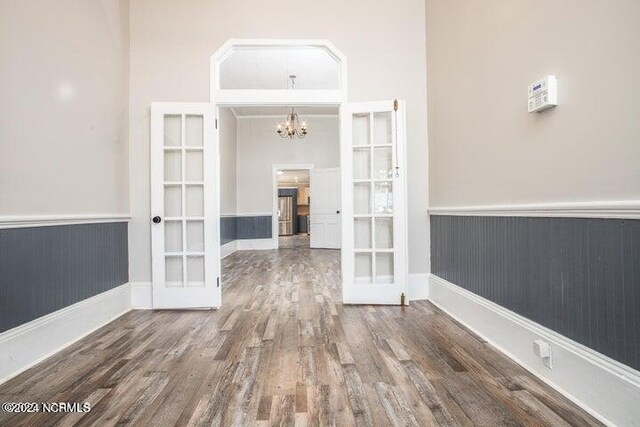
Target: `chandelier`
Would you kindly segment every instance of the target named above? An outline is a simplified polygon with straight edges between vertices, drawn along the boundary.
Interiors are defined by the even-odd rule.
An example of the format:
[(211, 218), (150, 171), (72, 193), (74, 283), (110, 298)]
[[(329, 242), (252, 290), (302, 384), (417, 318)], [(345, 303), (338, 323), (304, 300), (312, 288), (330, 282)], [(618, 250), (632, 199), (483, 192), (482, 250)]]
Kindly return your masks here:
[[(300, 119), (294, 108), (292, 108), (290, 113), (285, 117), (287, 118), (277, 125), (277, 132), (280, 137), (292, 139), (295, 137), (302, 139), (307, 135), (308, 131), (307, 126), (305, 121)], [(295, 83), (296, 75), (290, 75), (292, 89), (295, 89)]]

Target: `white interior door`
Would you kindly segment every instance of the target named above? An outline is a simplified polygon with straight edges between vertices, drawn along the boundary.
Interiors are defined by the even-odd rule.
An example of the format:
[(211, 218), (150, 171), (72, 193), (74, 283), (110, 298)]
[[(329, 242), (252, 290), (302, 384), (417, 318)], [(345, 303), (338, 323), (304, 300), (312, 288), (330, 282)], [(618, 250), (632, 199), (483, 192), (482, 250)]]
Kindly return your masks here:
[(322, 248), (337, 249), (341, 247), (341, 196), (341, 181), (339, 168), (328, 168), (324, 169), (310, 169), (310, 248)]
[(407, 279), (406, 210), (405, 109), (402, 101), (385, 101), (381, 102), (353, 103), (343, 104), (341, 111), (341, 124), (342, 176), (344, 192), (342, 197), (343, 229), (342, 267), (343, 271), (343, 302), (359, 304), (400, 304), (402, 294), (406, 294)]
[(153, 309), (206, 308), (219, 307), (221, 302), (219, 283), (219, 245), (217, 189), (216, 175), (217, 163), (215, 105), (208, 103), (152, 103), (151, 108), (151, 200)]

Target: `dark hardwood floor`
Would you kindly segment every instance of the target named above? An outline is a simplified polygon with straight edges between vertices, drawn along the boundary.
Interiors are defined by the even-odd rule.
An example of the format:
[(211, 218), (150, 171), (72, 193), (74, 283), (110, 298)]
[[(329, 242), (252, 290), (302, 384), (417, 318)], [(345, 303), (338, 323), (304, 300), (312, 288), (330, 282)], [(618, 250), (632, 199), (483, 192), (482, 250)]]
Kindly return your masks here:
[(302, 425), (503, 426), (587, 426), (599, 423), (427, 302), (414, 302), (408, 307), (364, 306), (343, 306), (340, 302), (339, 251), (296, 248), (273, 251), (239, 252), (224, 260), (224, 307), (218, 311), (133, 311), (31, 369), (0, 386), (0, 401), (45, 402), (91, 402), (91, 412), (62, 414), (40, 413), (21, 415), (0, 413), (1, 426), (142, 425), (146, 426), (201, 425)]

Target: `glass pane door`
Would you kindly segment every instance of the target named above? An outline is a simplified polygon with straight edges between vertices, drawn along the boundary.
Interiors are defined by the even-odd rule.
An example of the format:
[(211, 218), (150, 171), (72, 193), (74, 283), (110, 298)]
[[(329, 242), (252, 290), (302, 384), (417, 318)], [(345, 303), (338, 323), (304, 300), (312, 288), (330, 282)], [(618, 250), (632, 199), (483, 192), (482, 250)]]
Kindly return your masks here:
[(400, 304), (400, 295), (405, 290), (406, 270), (404, 201), (404, 171), (400, 165), (404, 148), (403, 130), (398, 126), (404, 126), (403, 111), (398, 112), (393, 101), (352, 104), (342, 113), (343, 135), (348, 141), (344, 153), (351, 166), (345, 177), (350, 187), (348, 205), (345, 213), (350, 235), (344, 236), (350, 243), (343, 255), (343, 265), (348, 271), (343, 272), (343, 296), (346, 303), (360, 303)]
[(218, 307), (220, 303), (220, 293), (217, 287), (219, 248), (217, 242), (219, 238), (214, 226), (217, 221), (215, 174), (215, 129), (212, 104), (161, 103), (152, 105), (152, 154), (151, 158), (152, 182), (152, 244), (153, 304), (154, 308)]
[(354, 233), (354, 279), (356, 283), (375, 285), (393, 283), (393, 264), (394, 250), (393, 239), (388, 237), (393, 235), (393, 154), (394, 140), (392, 130), (394, 123), (392, 112), (370, 112), (353, 114), (352, 119), (353, 185), (354, 203), (353, 227)]
[(166, 114), (164, 118), (164, 205), (165, 273), (166, 287), (204, 287), (204, 282), (204, 155), (204, 121), (202, 115), (184, 114)]

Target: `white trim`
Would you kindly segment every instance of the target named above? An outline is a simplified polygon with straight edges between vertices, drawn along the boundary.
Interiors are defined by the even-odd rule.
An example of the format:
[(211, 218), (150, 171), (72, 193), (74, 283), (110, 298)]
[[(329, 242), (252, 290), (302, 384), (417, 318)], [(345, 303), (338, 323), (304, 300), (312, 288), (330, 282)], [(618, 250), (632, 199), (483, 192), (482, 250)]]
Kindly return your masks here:
[(472, 206), (431, 207), (428, 212), (432, 215), (484, 216), (512, 216), (535, 217), (561, 217), (594, 218), (640, 219), (640, 200), (630, 200), (626, 201), (602, 201), (580, 202), (554, 203), (519, 204)]
[[(429, 276), (429, 300), (448, 314), (536, 376), (601, 421), (608, 425), (636, 425), (640, 419), (640, 373), (637, 371), (572, 340), (434, 275)], [(532, 342), (540, 337), (551, 344), (553, 352), (553, 369), (547, 368), (533, 352)]]
[(26, 215), (0, 216), (0, 229), (11, 228), (35, 227), (61, 225), (83, 224), (98, 223), (123, 222), (127, 222), (131, 219), (131, 214), (88, 214), (86, 215)]
[[(271, 106), (296, 104), (311, 105), (332, 105), (341, 107), (346, 100), (348, 91), (347, 59), (329, 40), (297, 39), (228, 39), (210, 58), (210, 103), (216, 105), (216, 118), (219, 107), (251, 106)], [(220, 65), (231, 52), (235, 46), (294, 46), (318, 46), (325, 47), (329, 52), (340, 64), (340, 90), (315, 90), (311, 91), (299, 90), (219, 90)], [(218, 211), (220, 206), (220, 152), (216, 152), (217, 190), (215, 197), (217, 201)], [(271, 237), (269, 244), (263, 243), (255, 243), (260, 247), (266, 249), (276, 249), (278, 245), (276, 222), (275, 230), (276, 238)], [(238, 241), (237, 245), (238, 249), (244, 248), (253, 249), (254, 245), (243, 241)], [(219, 132), (215, 131), (215, 145), (219, 148)], [(220, 221), (219, 215), (214, 218), (217, 223), (219, 229)], [(205, 198), (212, 197), (205, 189)], [(221, 305), (222, 296), (220, 292), (219, 300)], [(278, 210), (272, 210), (272, 214)]]
[(274, 245), (273, 241), (270, 237), (265, 239), (239, 239), (235, 241), (238, 251), (245, 250), (269, 250), (278, 249)]
[(407, 297), (409, 301), (424, 300), (428, 299), (429, 273), (410, 273), (408, 276)]
[(237, 241), (238, 240), (233, 240), (221, 246), (221, 259), (223, 259), (228, 256), (234, 253), (238, 250)]
[(272, 105), (276, 106), (281, 105), (335, 105), (341, 102), (343, 98), (342, 91), (338, 90), (231, 90), (218, 90), (214, 99), (217, 104), (223, 106), (237, 106)]
[(131, 305), (132, 309), (143, 309), (148, 310), (153, 309), (152, 296), (152, 282), (130, 282), (131, 294)]
[(272, 243), (273, 249), (279, 249), (279, 235), (278, 210), (278, 193), (279, 185), (277, 172), (280, 170), (286, 171), (287, 170), (308, 170), (309, 174), (314, 168), (314, 164), (272, 164), (272, 212), (268, 215), (272, 215)]
[[(238, 116), (237, 119), (256, 119), (267, 118), (272, 119), (274, 118), (279, 119), (283, 119), (284, 115), (268, 114), (270, 115), (252, 115)], [(337, 114), (304, 114), (304, 118), (337, 118), (340, 116)]]
[(0, 384), (24, 371), (79, 340), (131, 310), (130, 285), (127, 283), (39, 318), (4, 332), (0, 334)]

